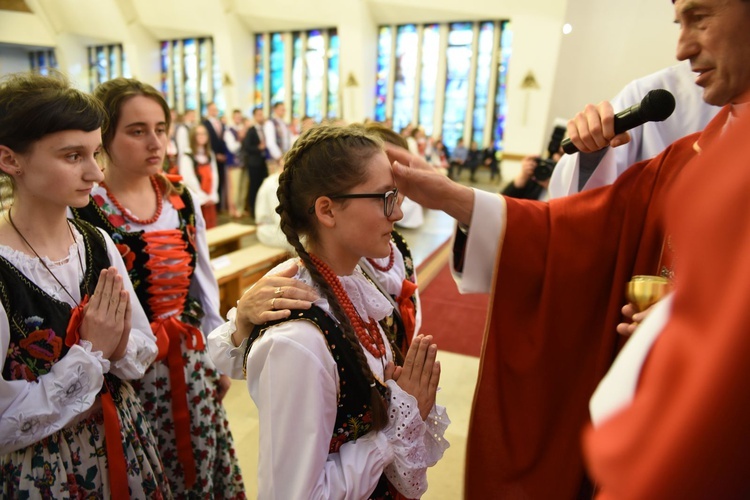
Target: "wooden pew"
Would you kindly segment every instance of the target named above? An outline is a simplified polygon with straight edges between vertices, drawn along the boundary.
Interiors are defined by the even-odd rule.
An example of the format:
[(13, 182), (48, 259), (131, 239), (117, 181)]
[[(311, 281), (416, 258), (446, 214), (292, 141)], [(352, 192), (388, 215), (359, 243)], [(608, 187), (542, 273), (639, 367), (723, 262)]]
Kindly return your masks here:
[(230, 222), (211, 228), (206, 231), (208, 247), (211, 259), (240, 249), (240, 241), (243, 237), (255, 234), (256, 230), (256, 225), (241, 224), (234, 222)]
[(229, 309), (235, 306), (242, 293), (276, 265), (289, 258), (289, 254), (286, 250), (267, 246), (261, 243), (257, 243), (212, 259), (211, 264), (214, 271), (214, 275), (219, 285), (220, 297), (220, 311), (223, 318)]

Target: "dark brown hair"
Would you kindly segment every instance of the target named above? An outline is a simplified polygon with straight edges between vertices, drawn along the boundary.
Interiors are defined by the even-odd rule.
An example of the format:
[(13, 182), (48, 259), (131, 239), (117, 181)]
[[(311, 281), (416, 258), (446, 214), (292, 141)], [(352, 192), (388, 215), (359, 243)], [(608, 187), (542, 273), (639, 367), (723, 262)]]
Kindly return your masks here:
[(37, 73), (20, 73), (7, 76), (0, 84), (0, 144), (8, 147), (18, 153), (25, 153), (33, 143), (47, 135), (66, 130), (80, 130), (87, 133), (107, 126), (107, 114), (100, 102), (92, 96), (74, 88), (62, 74), (56, 73), (50, 76), (44, 76)]
[(280, 226), (290, 244), (294, 247), (314, 281), (319, 287), (329, 304), (357, 358), (364, 377), (371, 385), (371, 406), (373, 413), (373, 428), (382, 429), (387, 421), (386, 404), (375, 386), (375, 379), (355, 332), (342, 306), (337, 300), (333, 291), (311, 259), (310, 255), (301, 242), (300, 236), (306, 236), (310, 242), (317, 239), (317, 224), (314, 213), (308, 211), (318, 197), (344, 193), (366, 180), (368, 173), (366, 165), (373, 156), (383, 151), (381, 139), (366, 132), (363, 127), (316, 126), (303, 133), (285, 155), (284, 166), (279, 181), (277, 213), (281, 216)]

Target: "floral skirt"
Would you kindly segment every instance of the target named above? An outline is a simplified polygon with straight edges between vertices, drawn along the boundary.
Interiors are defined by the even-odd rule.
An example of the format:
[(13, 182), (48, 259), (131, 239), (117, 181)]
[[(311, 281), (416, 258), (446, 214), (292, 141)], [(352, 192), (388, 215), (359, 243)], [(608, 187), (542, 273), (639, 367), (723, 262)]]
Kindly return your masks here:
[[(61, 430), (34, 444), (0, 457), (0, 498), (106, 499), (111, 497), (106, 453), (103, 414), (100, 409), (87, 418)], [(155, 499), (172, 498), (156, 447), (156, 440), (144, 415), (140, 402), (129, 384), (118, 380), (119, 396), (114, 398), (120, 420), (123, 448), (125, 453), (130, 497)]]
[[(187, 349), (184, 337), (182, 343), (182, 356), (187, 394), (172, 394), (168, 365), (165, 360), (155, 362), (140, 381), (133, 381), (133, 385), (142, 402), (146, 415), (150, 422), (158, 441), (158, 449), (175, 498), (246, 499), (244, 485), (225, 410), (222, 404), (217, 398), (219, 374), (205, 351), (198, 351)], [(192, 488), (186, 489), (184, 471), (178, 457), (172, 406), (172, 398), (186, 397), (190, 416), (190, 436), (196, 468), (196, 479)]]

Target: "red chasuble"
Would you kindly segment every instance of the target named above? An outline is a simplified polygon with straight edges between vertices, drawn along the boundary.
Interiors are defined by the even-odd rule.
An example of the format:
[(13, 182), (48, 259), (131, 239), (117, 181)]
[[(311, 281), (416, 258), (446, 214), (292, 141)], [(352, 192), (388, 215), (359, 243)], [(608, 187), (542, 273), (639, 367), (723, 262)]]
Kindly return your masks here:
[(748, 474), (750, 447), (750, 246), (750, 119), (744, 117), (732, 126), (726, 136), (700, 154), (698, 159), (687, 166), (670, 198), (667, 222), (675, 244), (677, 280), (670, 320), (654, 345), (643, 369), (632, 405), (606, 422), (595, 431), (588, 429), (585, 442), (590, 469), (601, 488), (601, 498), (681, 498), (750, 498)]
[(507, 224), (495, 277), (494, 292), (483, 349), (468, 438), (465, 492), (467, 499), (500, 498), (559, 499), (575, 498), (586, 489), (580, 435), (588, 419), (588, 400), (621, 346), (615, 326), (621, 321), (621, 308), (626, 302), (625, 285), (634, 274), (657, 274), (664, 235), (662, 220), (666, 196), (683, 167), (696, 155), (694, 144), (700, 134), (701, 145), (719, 133), (728, 116), (725, 108), (702, 132), (679, 140), (654, 159), (633, 165), (612, 185), (544, 203), (507, 198)]

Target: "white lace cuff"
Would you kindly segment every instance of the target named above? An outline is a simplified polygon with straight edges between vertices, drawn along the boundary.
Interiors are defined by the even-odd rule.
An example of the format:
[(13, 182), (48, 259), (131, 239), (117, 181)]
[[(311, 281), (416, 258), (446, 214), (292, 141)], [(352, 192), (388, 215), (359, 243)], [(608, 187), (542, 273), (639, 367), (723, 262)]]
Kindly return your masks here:
[(446, 430), (451, 421), (447, 414), (445, 407), (436, 405), (432, 409), (425, 422), (427, 427), (424, 436), (424, 443), (426, 451), (426, 457), (428, 466), (430, 467), (436, 464), (442, 457), (445, 451), (450, 445), (444, 436)]
[(131, 330), (130, 336), (126, 347), (126, 351), (123, 357), (114, 362), (112, 366), (112, 373), (121, 379), (126, 380), (133, 380), (142, 378), (148, 368), (157, 356), (157, 348), (153, 338), (153, 334), (151, 334), (151, 339), (135, 334), (135, 330)]
[(103, 373), (108, 373), (110, 369), (110, 361), (104, 357), (102, 351), (94, 351), (92, 343), (88, 341), (83, 339), (79, 339), (78, 345), (86, 351), (86, 353), (95, 358), (101, 363)]
[(388, 410), (389, 424), (382, 430), (394, 452), (394, 461), (384, 469), (385, 474), (388, 479), (399, 492), (408, 498), (419, 498), (427, 490), (426, 470), (428, 463), (427, 451), (425, 448), (424, 437), (427, 427), (421, 417), (416, 399), (404, 391), (393, 381), (389, 379), (386, 383), (390, 390)]

